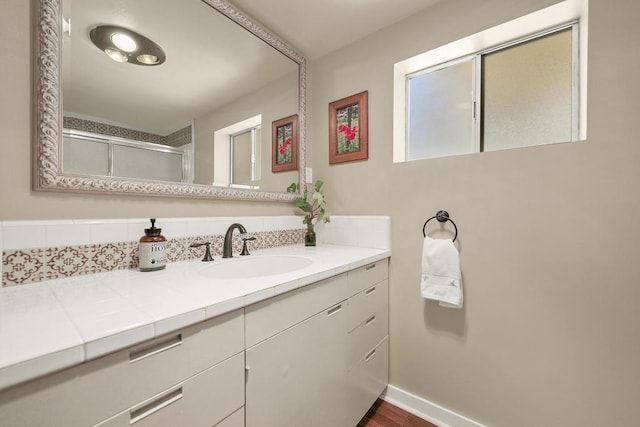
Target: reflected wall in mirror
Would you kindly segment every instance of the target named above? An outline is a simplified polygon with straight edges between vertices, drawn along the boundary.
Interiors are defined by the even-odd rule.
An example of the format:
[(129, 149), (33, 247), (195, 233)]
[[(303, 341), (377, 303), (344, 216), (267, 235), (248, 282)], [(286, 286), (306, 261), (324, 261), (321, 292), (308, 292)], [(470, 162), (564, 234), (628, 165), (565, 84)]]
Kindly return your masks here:
[[(304, 183), (306, 62), (303, 57), (224, 0), (168, 0), (161, 2), (150, 0), (38, 0), (36, 39), (36, 98), (34, 188), (39, 190), (92, 192), (287, 201), (296, 197), (283, 191), (293, 181)], [(93, 44), (89, 34), (97, 25), (115, 25), (129, 29), (157, 43), (166, 54), (166, 60), (159, 65), (133, 64), (153, 60), (139, 55), (133, 48), (111, 47), (118, 53), (103, 51)], [(298, 171), (272, 174), (270, 123), (277, 119), (298, 114)]]

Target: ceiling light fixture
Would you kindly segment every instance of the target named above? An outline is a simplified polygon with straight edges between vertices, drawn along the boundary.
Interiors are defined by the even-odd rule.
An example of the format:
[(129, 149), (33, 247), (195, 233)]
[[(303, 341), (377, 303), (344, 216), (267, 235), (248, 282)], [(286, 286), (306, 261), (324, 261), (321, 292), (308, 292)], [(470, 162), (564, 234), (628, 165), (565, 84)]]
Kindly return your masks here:
[(137, 44), (133, 38), (126, 34), (121, 32), (112, 33), (110, 38), (114, 45), (121, 50), (128, 53), (134, 52), (137, 48)]
[(108, 55), (113, 60), (119, 62), (126, 62), (137, 65), (148, 66), (159, 65), (166, 61), (166, 56), (163, 50), (158, 44), (147, 38), (131, 30), (125, 28), (112, 25), (101, 25), (92, 29), (89, 34), (92, 41), (97, 47)]
[(144, 64), (148, 65), (152, 65), (157, 64), (159, 60), (157, 56), (149, 54), (142, 54), (137, 57), (138, 61)]
[(109, 48), (105, 48), (104, 51), (111, 59), (117, 62), (127, 62), (128, 60), (127, 56), (123, 52)]

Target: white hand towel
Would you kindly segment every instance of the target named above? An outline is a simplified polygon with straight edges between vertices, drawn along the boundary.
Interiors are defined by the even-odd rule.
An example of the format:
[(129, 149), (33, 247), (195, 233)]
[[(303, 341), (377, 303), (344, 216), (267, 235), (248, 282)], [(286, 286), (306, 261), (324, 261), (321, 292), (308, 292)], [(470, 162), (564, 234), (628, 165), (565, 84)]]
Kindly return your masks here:
[(461, 274), (459, 260), (459, 254), (452, 240), (442, 239), (432, 239), (426, 236), (423, 243), (422, 268), (421, 297), (429, 299), (438, 300), (443, 307), (456, 308), (462, 308), (463, 304), (463, 296)]

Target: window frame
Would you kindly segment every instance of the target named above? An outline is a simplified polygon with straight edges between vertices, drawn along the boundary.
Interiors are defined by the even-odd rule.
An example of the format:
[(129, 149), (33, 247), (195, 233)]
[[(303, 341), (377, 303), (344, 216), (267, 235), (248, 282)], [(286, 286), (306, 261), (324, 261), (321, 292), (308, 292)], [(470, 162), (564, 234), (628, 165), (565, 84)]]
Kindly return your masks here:
[[(443, 68), (447, 64), (486, 54), (567, 28), (574, 25), (573, 44), (579, 48), (573, 49), (573, 74), (577, 75), (572, 88), (572, 113), (578, 120), (573, 120), (572, 141), (582, 140), (586, 139), (587, 95), (588, 0), (567, 0), (562, 2), (458, 40), (420, 54), (394, 64), (393, 117), (393, 163), (407, 161), (407, 127), (408, 111), (407, 76), (421, 72), (434, 71)], [(478, 69), (474, 68), (475, 72), (474, 109), (475, 117), (481, 117), (480, 103), (478, 97), (481, 74)], [(480, 120), (476, 120), (474, 140), (480, 141)], [(478, 59), (474, 67), (481, 67)]]
[(251, 181), (254, 182), (258, 181), (262, 178), (258, 176), (257, 159), (257, 148), (260, 143), (257, 139), (257, 131), (261, 128), (261, 124), (258, 124), (231, 134), (229, 135), (230, 153), (230, 162), (229, 166), (231, 183), (233, 184), (234, 168), (234, 151), (233, 147), (235, 142), (236, 137), (246, 134), (250, 134), (251, 142), (251, 156), (250, 161)]
[(413, 72), (405, 76), (405, 92), (406, 106), (405, 110), (406, 114), (405, 126), (405, 157), (407, 161), (420, 160), (437, 157), (424, 157), (413, 159), (409, 156), (411, 149), (409, 142), (409, 134), (410, 124), (408, 119), (409, 115), (410, 85), (409, 85), (411, 78), (446, 69), (467, 62), (471, 62), (472, 74), (472, 113), (470, 119), (472, 126), (472, 140), (470, 144), (473, 148), (474, 152), (478, 152), (480, 147), (479, 143), (480, 139), (480, 126), (481, 122), (478, 118), (479, 99), (481, 91), (479, 68), (478, 54), (473, 54), (459, 58), (453, 59), (444, 63), (438, 64), (431, 67)]

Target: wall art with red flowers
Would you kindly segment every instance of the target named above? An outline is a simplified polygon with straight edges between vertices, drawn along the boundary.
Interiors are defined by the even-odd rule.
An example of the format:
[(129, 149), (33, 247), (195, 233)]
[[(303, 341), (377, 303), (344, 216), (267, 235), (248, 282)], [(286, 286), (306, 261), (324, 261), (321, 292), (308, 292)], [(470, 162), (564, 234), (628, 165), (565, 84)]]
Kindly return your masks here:
[(330, 164), (368, 159), (368, 91), (359, 93), (336, 101), (329, 103), (329, 158)]
[(272, 172), (278, 172), (289, 171), (298, 169), (298, 115), (294, 115), (278, 120), (272, 122)]

